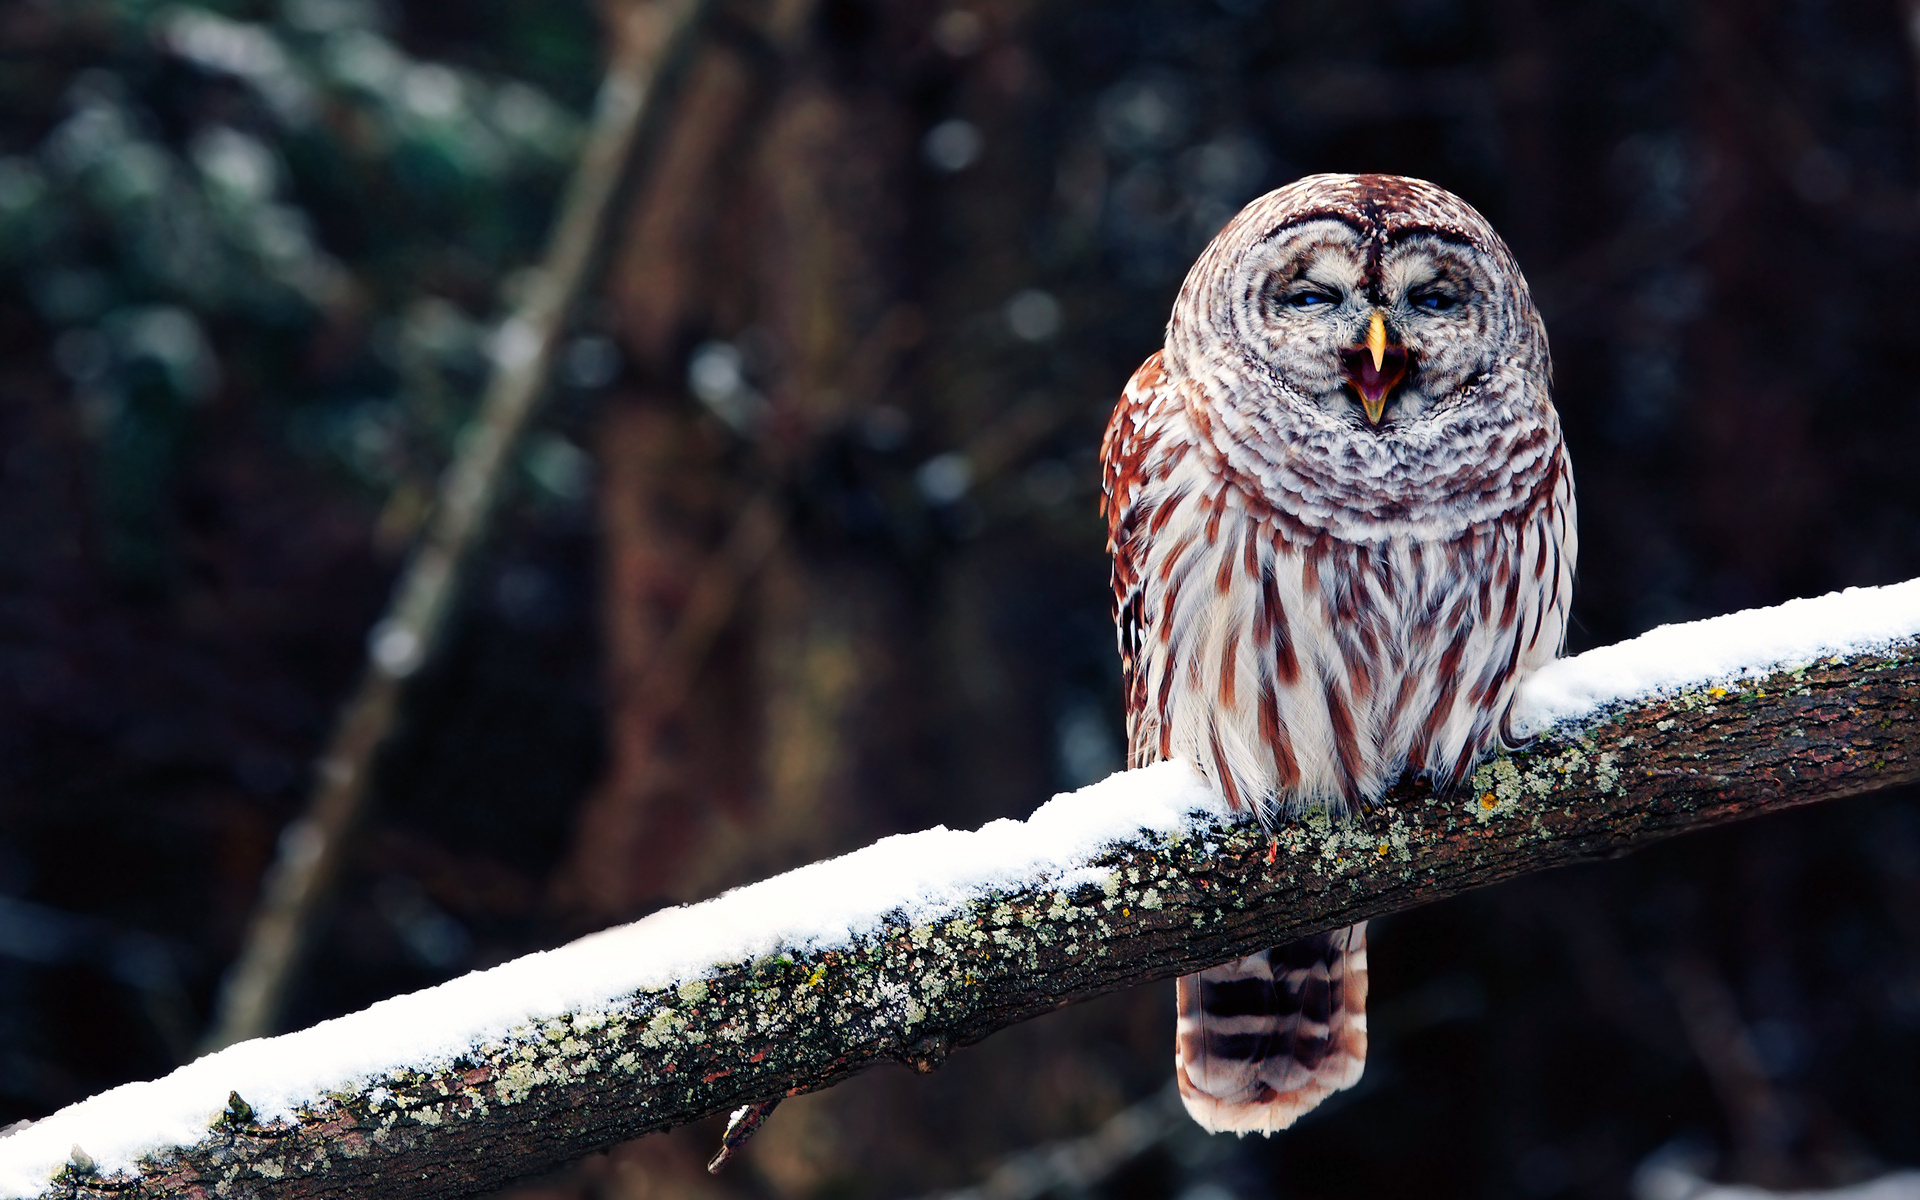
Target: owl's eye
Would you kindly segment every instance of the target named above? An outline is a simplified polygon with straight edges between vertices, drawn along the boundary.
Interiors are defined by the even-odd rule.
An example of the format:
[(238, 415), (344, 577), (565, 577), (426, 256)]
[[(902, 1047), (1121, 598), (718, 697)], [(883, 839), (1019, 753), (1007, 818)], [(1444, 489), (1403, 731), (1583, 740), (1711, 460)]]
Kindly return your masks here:
[(1285, 296), (1284, 303), (1295, 310), (1310, 310), (1336, 303), (1335, 299), (1326, 293), (1312, 290), (1300, 290)]
[(1461, 301), (1458, 297), (1442, 291), (1428, 290), (1415, 293), (1409, 296), (1409, 302), (1416, 308), (1431, 312), (1443, 312), (1451, 310), (1459, 306)]

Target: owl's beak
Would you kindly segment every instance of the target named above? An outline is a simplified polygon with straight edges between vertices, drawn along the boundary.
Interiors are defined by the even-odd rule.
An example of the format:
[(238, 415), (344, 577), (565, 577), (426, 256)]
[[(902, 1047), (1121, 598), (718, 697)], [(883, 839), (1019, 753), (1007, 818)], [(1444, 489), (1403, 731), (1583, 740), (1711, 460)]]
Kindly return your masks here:
[(1368, 423), (1376, 427), (1380, 424), (1389, 394), (1405, 379), (1407, 368), (1407, 353), (1404, 347), (1389, 344), (1384, 315), (1377, 310), (1372, 313), (1364, 345), (1341, 351), (1341, 357), (1344, 377), (1359, 395)]

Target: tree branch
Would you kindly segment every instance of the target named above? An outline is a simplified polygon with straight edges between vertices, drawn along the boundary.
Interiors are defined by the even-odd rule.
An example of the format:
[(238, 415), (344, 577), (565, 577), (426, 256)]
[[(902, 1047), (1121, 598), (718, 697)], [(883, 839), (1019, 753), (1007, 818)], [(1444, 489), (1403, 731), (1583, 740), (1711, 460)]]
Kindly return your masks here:
[[(1036, 884), (974, 890), (933, 921), (894, 915), (818, 951), (792, 941), (719, 966), (698, 966), (612, 1002), (486, 1034), (457, 1054), (322, 1089), (270, 1120), (238, 1098), (188, 1143), (117, 1166), (110, 1146), (97, 1163), (77, 1146), (184, 1089), (249, 1088), (250, 1059), (306, 1038), (348, 1044), (383, 1008), (286, 1038), (247, 1044), (184, 1068), (169, 1080), (110, 1092), (0, 1140), (0, 1193), (77, 1196), (463, 1196), (486, 1190), (620, 1141), (748, 1104), (827, 1087), (879, 1061), (902, 1061), (929, 1072), (954, 1048), (1074, 1001), (1221, 962), (1307, 933), (1397, 911), (1522, 874), (1615, 855), (1679, 833), (1832, 798), (1880, 790), (1920, 778), (1920, 645), (1908, 640), (1886, 650), (1635, 704), (1568, 726), (1478, 769), (1467, 787), (1443, 796), (1404, 781), (1365, 828), (1310, 818), (1269, 837), (1254, 826), (1197, 814), (1169, 833), (1136, 835)], [(742, 913), (777, 932), (792, 915), (754, 900), (799, 885), (799, 872), (702, 906), (675, 911), (560, 952), (632, 954), (668, 939), (737, 936)], [(949, 845), (916, 834), (901, 847)], [(452, 1005), (420, 993), (417, 1010)]]

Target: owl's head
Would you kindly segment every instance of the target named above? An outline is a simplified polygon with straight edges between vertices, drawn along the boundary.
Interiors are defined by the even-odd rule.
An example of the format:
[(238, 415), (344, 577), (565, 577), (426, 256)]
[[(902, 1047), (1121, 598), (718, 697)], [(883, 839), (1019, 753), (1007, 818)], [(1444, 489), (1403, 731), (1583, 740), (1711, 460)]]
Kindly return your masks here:
[(1168, 363), (1257, 427), (1277, 422), (1296, 433), (1369, 434), (1389, 442), (1417, 440), (1443, 426), (1494, 423), (1547, 405), (1548, 361), (1544, 330), (1512, 254), (1480, 214), (1456, 195), (1422, 180), (1382, 175), (1317, 175), (1302, 179), (1252, 202), (1219, 234), (1190, 272), (1168, 328)]

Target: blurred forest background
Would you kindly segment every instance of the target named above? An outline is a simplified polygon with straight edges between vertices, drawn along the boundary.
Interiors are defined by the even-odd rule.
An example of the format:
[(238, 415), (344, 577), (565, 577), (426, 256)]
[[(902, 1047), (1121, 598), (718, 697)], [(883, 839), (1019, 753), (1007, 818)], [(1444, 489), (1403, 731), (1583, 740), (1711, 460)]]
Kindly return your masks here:
[[(1369, 169), (1429, 177), (1474, 201), (1509, 239), (1545, 312), (1582, 506), (1575, 651), (1677, 620), (1920, 575), (1919, 10), (1880, 0), (723, 0), (673, 86), (568, 334), (487, 546), (466, 577), (446, 643), (407, 684), (360, 829), (280, 1021), (289, 1029), (899, 831), (1017, 814), (1120, 765), (1121, 724), (1095, 461), (1105, 414), (1160, 331), (1187, 264), (1240, 203), (1307, 171)], [(584, 136), (622, 0), (14, 0), (0, 8), (0, 1125), (191, 1058), (281, 837), (314, 790), (313, 764), (366, 663), (368, 638), (477, 399)], [(1434, 905), (1375, 925), (1374, 1050), (1364, 1083), (1271, 1142), (1208, 1139), (1183, 1125), (1079, 1193), (1118, 1197), (1621, 1196), (1650, 1153), (1692, 1153), (1724, 1179), (1817, 1187), (1920, 1161), (1920, 797), (1907, 793), (1828, 805)], [(931, 1078), (892, 1068), (784, 1105), (726, 1175), (706, 1177), (712, 1124), (634, 1142), (515, 1193), (524, 1200), (901, 1196), (976, 1183), (1012, 1152), (1087, 1132), (1168, 1082), (1171, 985), (1083, 1004), (959, 1053)]]

